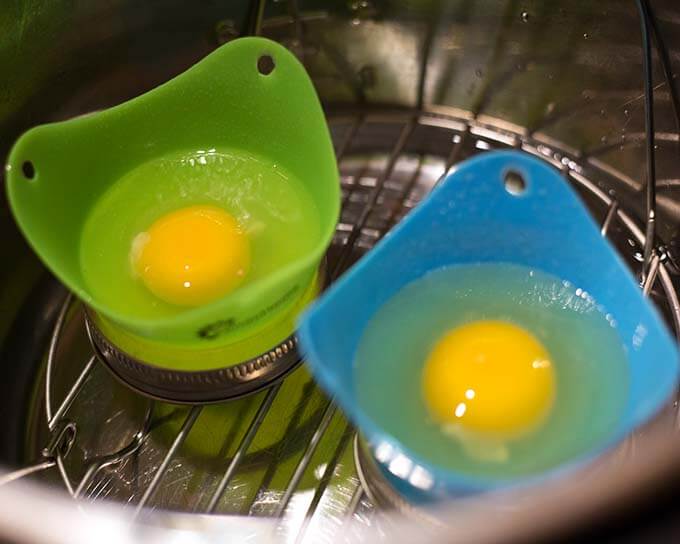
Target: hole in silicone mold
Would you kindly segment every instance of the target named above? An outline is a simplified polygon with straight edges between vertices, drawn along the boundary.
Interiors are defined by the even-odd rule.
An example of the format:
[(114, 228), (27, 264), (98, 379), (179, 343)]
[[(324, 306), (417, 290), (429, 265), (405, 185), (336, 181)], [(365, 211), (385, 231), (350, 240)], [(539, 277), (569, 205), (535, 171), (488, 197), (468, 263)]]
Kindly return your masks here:
[(272, 73), (275, 67), (275, 63), (273, 58), (269, 55), (263, 55), (258, 58), (257, 66), (259, 73), (266, 76)]
[(511, 170), (505, 174), (504, 178), (504, 182), (505, 188), (507, 192), (514, 196), (518, 196), (522, 194), (526, 191), (527, 184), (523, 176), (519, 173), (515, 171)]
[(32, 162), (30, 161), (24, 161), (21, 168), (22, 168), (22, 172), (25, 178), (30, 179), (28, 180), (34, 179), (34, 178), (36, 174), (35, 168)]

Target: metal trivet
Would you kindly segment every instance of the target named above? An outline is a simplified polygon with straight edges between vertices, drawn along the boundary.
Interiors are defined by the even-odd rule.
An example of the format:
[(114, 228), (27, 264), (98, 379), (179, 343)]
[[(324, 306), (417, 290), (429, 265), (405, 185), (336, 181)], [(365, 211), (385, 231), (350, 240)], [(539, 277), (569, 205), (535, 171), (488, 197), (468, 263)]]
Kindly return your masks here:
[[(420, 69), (417, 108), (406, 110), (362, 109), (343, 112), (330, 118), (343, 185), (343, 213), (336, 235), (331, 263), (333, 280), (351, 261), (355, 254), (369, 249), (442, 178), (460, 161), (490, 149), (519, 149), (539, 157), (562, 172), (566, 181), (574, 185), (601, 226), (602, 234), (611, 240), (636, 275), (640, 275), (643, 292), (651, 296), (678, 336), (680, 329), (680, 307), (671, 276), (672, 264), (654, 236), (655, 207), (654, 136), (652, 104), (650, 23), (657, 39), (661, 63), (673, 101), (677, 102), (666, 50), (641, 0), (644, 43), (646, 130), (640, 137), (646, 144), (648, 164), (644, 229), (626, 210), (626, 203), (600, 187), (631, 186), (631, 180), (597, 158), (606, 149), (586, 149), (578, 153), (540, 133), (542, 125), (551, 122), (548, 117), (526, 130), (483, 115), (494, 86), (485, 89), (476, 111), (428, 109), (423, 100), (428, 60), (426, 52)], [(354, 432), (330, 400), (325, 400), (307, 440), (293, 464), (282, 465), (279, 457), (272, 455), (272, 470), (283, 470), (284, 486), (262, 483), (259, 489), (237, 501), (224, 501), (237, 493), (249, 449), (266, 430), (276, 398), (289, 379), (278, 382), (263, 395), (245, 433), (233, 443), (234, 447), (226, 459), (215, 459), (216, 471), (201, 489), (202, 495), (187, 503), (187, 489), (164, 493), (179, 478), (193, 478), (197, 465), (190, 466), (181, 451), (203, 409), (196, 405), (187, 411), (180, 426), (164, 449), (148, 447), (153, 430), (146, 419), (133, 428), (127, 444), (93, 452), (81, 459), (75, 458), (81, 429), (89, 424), (79, 418), (81, 403), (89, 410), (88, 386), (98, 377), (95, 355), (83, 360), (82, 355), (57, 356), (58, 346), (71, 341), (64, 332), (70, 319), (79, 319), (69, 298), (63, 305), (50, 342), (43, 383), (46, 418), (41, 414), (33, 416), (43, 428), (35, 432), (34, 463), (0, 478), (0, 484), (43, 471), (48, 478), (55, 466), (67, 492), (74, 497), (105, 497), (132, 505), (136, 516), (147, 506), (201, 512), (276, 516), (292, 523), (286, 529), (296, 543), (304, 540), (307, 528), (328, 515), (324, 501), (334, 485), (345, 490), (341, 500), (334, 494), (334, 511), (371, 521), (374, 511), (356, 473), (337, 475), (343, 459), (352, 453)], [(74, 370), (75, 379), (59, 389), (63, 397), (60, 403), (53, 402), (57, 365)], [(333, 454), (320, 462), (314, 458), (324, 440), (332, 440)], [(318, 471), (315, 488), (299, 491), (304, 476)], [(264, 27), (260, 8), (256, 18), (256, 30)], [(114, 405), (114, 414), (126, 414), (127, 407)], [(135, 467), (145, 463), (148, 468), (142, 475)], [(134, 482), (115, 489), (115, 481)], [(620, 145), (634, 145), (634, 137)], [(369, 479), (361, 464), (364, 482)], [(102, 419), (88, 425), (104, 424)], [(252, 5), (263, 7), (259, 0)], [(317, 393), (309, 390), (306, 397)]]

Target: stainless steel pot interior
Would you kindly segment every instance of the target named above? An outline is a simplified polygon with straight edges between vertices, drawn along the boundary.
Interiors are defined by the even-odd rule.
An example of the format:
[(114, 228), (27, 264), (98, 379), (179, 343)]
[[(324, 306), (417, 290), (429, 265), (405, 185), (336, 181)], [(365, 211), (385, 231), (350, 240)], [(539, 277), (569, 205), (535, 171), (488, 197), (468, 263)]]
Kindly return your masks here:
[[(18, 134), (29, 126), (106, 107), (143, 92), (189, 66), (218, 45), (245, 33), (259, 33), (286, 44), (305, 63), (328, 113), (343, 183), (343, 214), (329, 259), (331, 270), (345, 268), (387, 232), (456, 162), (489, 149), (515, 147), (540, 157), (561, 170), (578, 191), (635, 273), (646, 276), (644, 286), (677, 333), (680, 327), (675, 260), (680, 210), (678, 195), (678, 125), (663, 59), (672, 71), (678, 64), (680, 12), (671, 0), (649, 2), (657, 30), (649, 35), (666, 46), (668, 60), (653, 49), (657, 234), (645, 265), (647, 143), (640, 21), (636, 1), (368, 1), (329, 2), (292, 0), (194, 4), (178, 0), (162, 3), (56, 1), (48, 3), (11, 0), (0, 8), (0, 63), (6, 75), (0, 83), (0, 150), (3, 157)], [(16, 230), (3, 201), (0, 218), (3, 236), (0, 299), (0, 364), (6, 376), (0, 388), (3, 429), (0, 458), (6, 468), (27, 467), (32, 474), (0, 487), (0, 536), (19, 541), (90, 542), (110, 527), (119, 542), (191, 537), (208, 543), (225, 534), (304, 541), (430, 538), (434, 540), (511, 541), (567, 534), (631, 507), (639, 511), (679, 472), (676, 404), (576, 478), (521, 492), (504, 493), (443, 505), (445, 527), (423, 522), (421, 513), (380, 507), (391, 501), (378, 493), (379, 481), (360, 481), (355, 464), (352, 428), (301, 368), (275, 388), (220, 408), (180, 407), (150, 402), (117, 383), (93, 357), (85, 334), (81, 308), (45, 273)], [(85, 519), (74, 505), (70, 493), (89, 511)], [(37, 509), (46, 516), (36, 524)]]

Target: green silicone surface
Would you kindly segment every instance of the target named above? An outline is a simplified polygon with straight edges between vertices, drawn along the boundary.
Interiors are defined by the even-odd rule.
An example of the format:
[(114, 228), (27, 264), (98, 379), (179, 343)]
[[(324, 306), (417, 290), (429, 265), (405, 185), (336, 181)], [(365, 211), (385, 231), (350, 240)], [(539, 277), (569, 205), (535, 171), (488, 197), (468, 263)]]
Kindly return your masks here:
[(256, 357), (276, 346), (290, 336), (295, 329), (295, 324), (300, 314), (317, 295), (321, 289), (320, 277), (316, 275), (304, 291), (302, 296), (297, 298), (289, 310), (275, 314), (275, 318), (256, 331), (253, 335), (231, 342), (219, 339), (205, 347), (205, 343), (198, 341), (192, 344), (178, 346), (140, 337), (97, 315), (90, 316), (104, 336), (126, 354), (148, 365), (187, 372), (212, 370), (234, 366)]
[[(47, 266), (77, 295), (107, 319), (137, 335), (165, 343), (185, 345), (208, 340), (201, 332), (209, 328), (234, 341), (246, 337), (279, 312), (287, 311), (306, 289), (332, 236), (339, 212), (339, 184), (332, 145), (319, 100), (303, 67), (291, 53), (276, 43), (260, 38), (244, 38), (228, 43), (176, 78), (139, 97), (111, 109), (64, 122), (35, 127), (22, 136), (12, 149), (7, 166), (8, 195), (14, 216), (26, 237)], [(81, 246), (84, 231), (99, 202), (117, 191), (115, 185), (139, 168), (160, 160), (194, 156), (211, 149), (237, 157), (259, 157), (266, 170), (278, 168), (292, 179), (300, 199), (315, 207), (304, 249), (218, 301), (196, 308), (155, 313), (142, 313), (136, 304), (116, 303), (91, 286), (95, 283), (83, 274)], [(158, 179), (139, 177), (135, 182), (139, 200), (151, 203)], [(272, 58), (275, 66), (271, 73), (262, 74), (257, 63), (264, 55)], [(135, 191), (129, 192), (130, 206), (120, 205), (120, 213), (133, 215)], [(29, 160), (36, 174), (27, 177), (24, 165)], [(223, 182), (227, 187), (231, 179), (226, 175)]]

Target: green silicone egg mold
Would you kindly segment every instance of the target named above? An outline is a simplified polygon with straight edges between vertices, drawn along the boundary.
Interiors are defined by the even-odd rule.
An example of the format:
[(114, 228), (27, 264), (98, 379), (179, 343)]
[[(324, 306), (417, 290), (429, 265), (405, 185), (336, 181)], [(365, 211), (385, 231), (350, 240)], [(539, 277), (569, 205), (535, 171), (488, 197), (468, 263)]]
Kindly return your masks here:
[[(208, 348), (240, 341), (269, 326), (296, 305), (314, 280), (320, 262), (334, 232), (339, 212), (339, 184), (333, 149), (323, 112), (309, 77), (297, 59), (282, 46), (262, 38), (242, 38), (222, 46), (183, 74), (143, 95), (118, 106), (71, 120), (35, 127), (24, 134), (13, 147), (6, 168), (10, 206), (18, 224), (37, 254), (64, 284), (113, 327), (152, 342), (191, 348)], [(84, 226), (98, 202), (126, 174), (159, 158), (209, 149), (226, 150), (263, 158), (297, 179), (315, 207), (319, 222), (316, 239), (306, 253), (209, 304), (157, 317), (141, 316), (120, 303), (114, 308), (89, 288), (81, 267), (81, 242)], [(153, 200), (142, 179), (135, 189), (141, 199)], [(121, 206), (117, 213), (127, 220), (136, 206)]]

